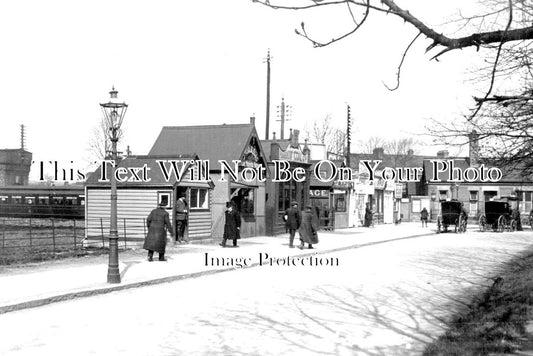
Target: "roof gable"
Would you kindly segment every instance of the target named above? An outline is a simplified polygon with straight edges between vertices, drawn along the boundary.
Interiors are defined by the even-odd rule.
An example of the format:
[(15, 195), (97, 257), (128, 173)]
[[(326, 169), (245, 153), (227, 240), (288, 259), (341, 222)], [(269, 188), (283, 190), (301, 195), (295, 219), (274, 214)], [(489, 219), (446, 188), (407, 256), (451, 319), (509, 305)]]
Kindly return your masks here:
[(230, 162), (233, 160), (242, 160), (247, 153), (246, 151), (253, 136), (256, 139), (259, 150), (258, 155), (266, 164), (266, 161), (257, 133), (253, 124), (236, 124), (228, 125), (224, 124), (222, 125), (192, 126), (169, 126), (163, 127), (159, 136), (150, 150), (149, 155), (176, 155), (182, 153), (193, 153), (199, 156), (204, 160), (209, 160), (210, 166), (213, 171), (219, 166), (218, 160), (223, 160)]

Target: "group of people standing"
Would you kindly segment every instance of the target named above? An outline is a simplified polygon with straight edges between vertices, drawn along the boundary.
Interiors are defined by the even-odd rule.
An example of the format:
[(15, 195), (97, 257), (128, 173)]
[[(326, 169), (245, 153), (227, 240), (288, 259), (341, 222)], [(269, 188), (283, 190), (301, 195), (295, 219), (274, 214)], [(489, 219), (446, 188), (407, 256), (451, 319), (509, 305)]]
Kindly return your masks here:
[[(148, 250), (148, 261), (153, 261), (154, 252), (158, 252), (160, 261), (166, 261), (165, 254), (167, 239), (167, 230), (175, 240), (175, 243), (188, 243), (184, 236), (188, 220), (188, 208), (187, 203), (184, 197), (180, 197), (176, 203), (176, 221), (177, 233), (175, 237), (168, 213), (161, 203), (148, 215), (147, 222), (148, 232), (144, 242), (143, 248)], [(303, 250), (306, 243), (309, 249), (314, 249), (313, 244), (318, 243), (318, 217), (314, 216), (312, 206), (308, 205), (304, 211), (300, 211), (297, 202), (292, 202), (291, 207), (286, 210), (284, 217), (286, 227), (289, 232), (289, 248), (295, 248), (294, 242), (296, 231), (299, 231), (300, 244), (298, 247)], [(225, 213), (225, 220), (223, 236), (220, 246), (226, 247), (227, 240), (232, 240), (234, 247), (238, 247), (237, 242), (240, 237), (241, 218), (235, 202), (231, 201), (226, 203)]]
[(300, 243), (299, 248), (302, 250), (307, 242), (309, 249), (314, 249), (312, 245), (318, 243), (318, 233), (317, 235), (318, 226), (317, 217), (314, 216), (313, 211), (313, 207), (309, 204), (303, 212), (300, 211), (297, 202), (292, 202), (291, 207), (286, 210), (284, 217), (286, 229), (289, 231), (289, 248), (295, 248), (294, 242), (296, 231), (299, 230)]
[[(189, 243), (185, 238), (185, 232), (188, 221), (188, 204), (183, 196), (176, 201), (176, 219), (177, 235), (174, 234), (168, 213), (161, 201), (157, 208), (151, 211), (146, 222), (148, 228), (148, 232), (143, 245), (144, 249), (148, 250), (148, 261), (153, 261), (154, 252), (159, 253), (159, 261), (166, 261), (165, 255), (167, 240), (167, 230), (176, 243)], [(238, 248), (237, 241), (240, 237), (241, 218), (235, 203), (232, 201), (226, 203), (224, 232), (223, 239), (220, 245), (225, 248), (228, 239), (233, 241), (233, 246)]]

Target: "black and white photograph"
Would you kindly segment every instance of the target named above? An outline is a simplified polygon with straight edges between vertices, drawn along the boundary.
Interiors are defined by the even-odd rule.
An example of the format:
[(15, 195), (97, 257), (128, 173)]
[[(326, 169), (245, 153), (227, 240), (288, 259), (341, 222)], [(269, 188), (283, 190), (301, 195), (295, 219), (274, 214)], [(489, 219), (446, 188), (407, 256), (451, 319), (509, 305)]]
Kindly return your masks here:
[(208, 355), (471, 356), (533, 355), (533, 3), (522, 0), (235, 0), (177, 1), (97, 0), (89, 2), (20, 0), (0, 2), (0, 356), (65, 355)]

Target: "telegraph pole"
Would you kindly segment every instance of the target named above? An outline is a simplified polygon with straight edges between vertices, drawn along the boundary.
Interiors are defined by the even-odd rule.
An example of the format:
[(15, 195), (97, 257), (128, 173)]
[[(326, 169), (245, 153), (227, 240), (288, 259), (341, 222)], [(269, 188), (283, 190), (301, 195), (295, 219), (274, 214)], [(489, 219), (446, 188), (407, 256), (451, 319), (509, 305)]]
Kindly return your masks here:
[(291, 115), (290, 111), (291, 107), (290, 105), (286, 105), (284, 101), (284, 97), (282, 97), (282, 101), (280, 106), (278, 106), (278, 114), (280, 118), (280, 129), (280, 139), (283, 140), (284, 138), (284, 132), (285, 122), (290, 120), (287, 117)]
[(25, 128), (24, 124), (22, 124), (20, 125), (21, 131), (21, 150), (25, 150)]
[(346, 158), (346, 166), (350, 168), (350, 159), (351, 139), (351, 131), (352, 123), (350, 106), (348, 104), (347, 107), (347, 139)]
[(269, 140), (269, 132), (270, 110), (270, 60), (271, 62), (270, 50), (268, 50), (267, 59), (266, 57), (267, 69), (267, 83), (266, 104), (266, 123), (265, 140)]

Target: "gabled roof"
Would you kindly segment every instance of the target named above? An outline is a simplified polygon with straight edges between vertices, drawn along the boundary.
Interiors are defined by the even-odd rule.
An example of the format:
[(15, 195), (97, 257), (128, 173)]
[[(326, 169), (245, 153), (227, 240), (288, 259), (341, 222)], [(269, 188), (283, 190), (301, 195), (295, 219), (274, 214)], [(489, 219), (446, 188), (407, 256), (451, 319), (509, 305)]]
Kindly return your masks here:
[[(199, 156), (203, 160), (209, 160), (211, 170), (218, 170), (219, 165), (218, 160), (226, 160), (229, 164), (233, 160), (238, 160), (243, 158), (244, 151), (252, 136), (258, 137), (254, 124), (224, 124), (222, 125), (190, 126), (167, 126), (162, 128), (159, 136), (150, 150), (149, 155), (176, 155), (184, 152), (193, 153)], [(260, 153), (262, 160), (266, 163), (266, 159), (259, 140), (256, 141), (260, 147)]]
[[(118, 167), (129, 168), (140, 168), (146, 165), (148, 182), (138, 181), (132, 180), (133, 176), (128, 172), (129, 181), (123, 182), (117, 182), (117, 187), (126, 186), (130, 187), (133, 186), (145, 187), (154, 186), (172, 186), (177, 183), (178, 185), (187, 186), (208, 187), (212, 188), (214, 185), (212, 181), (207, 182), (201, 182), (189, 179), (189, 174), (184, 174), (179, 182), (178, 181), (175, 174), (170, 174), (168, 182), (157, 160), (163, 161), (168, 173), (170, 170), (171, 160), (184, 161), (187, 167), (190, 165), (190, 161), (199, 159), (197, 155), (169, 156), (153, 156), (131, 156), (124, 159), (119, 163)], [(90, 175), (86, 182), (86, 186), (109, 186), (110, 182), (99, 182), (101, 171), (101, 166), (94, 173)], [(178, 163), (178, 168), (182, 167), (182, 163)], [(140, 171), (136, 173), (142, 178)], [(111, 173), (108, 170), (108, 178)]]

